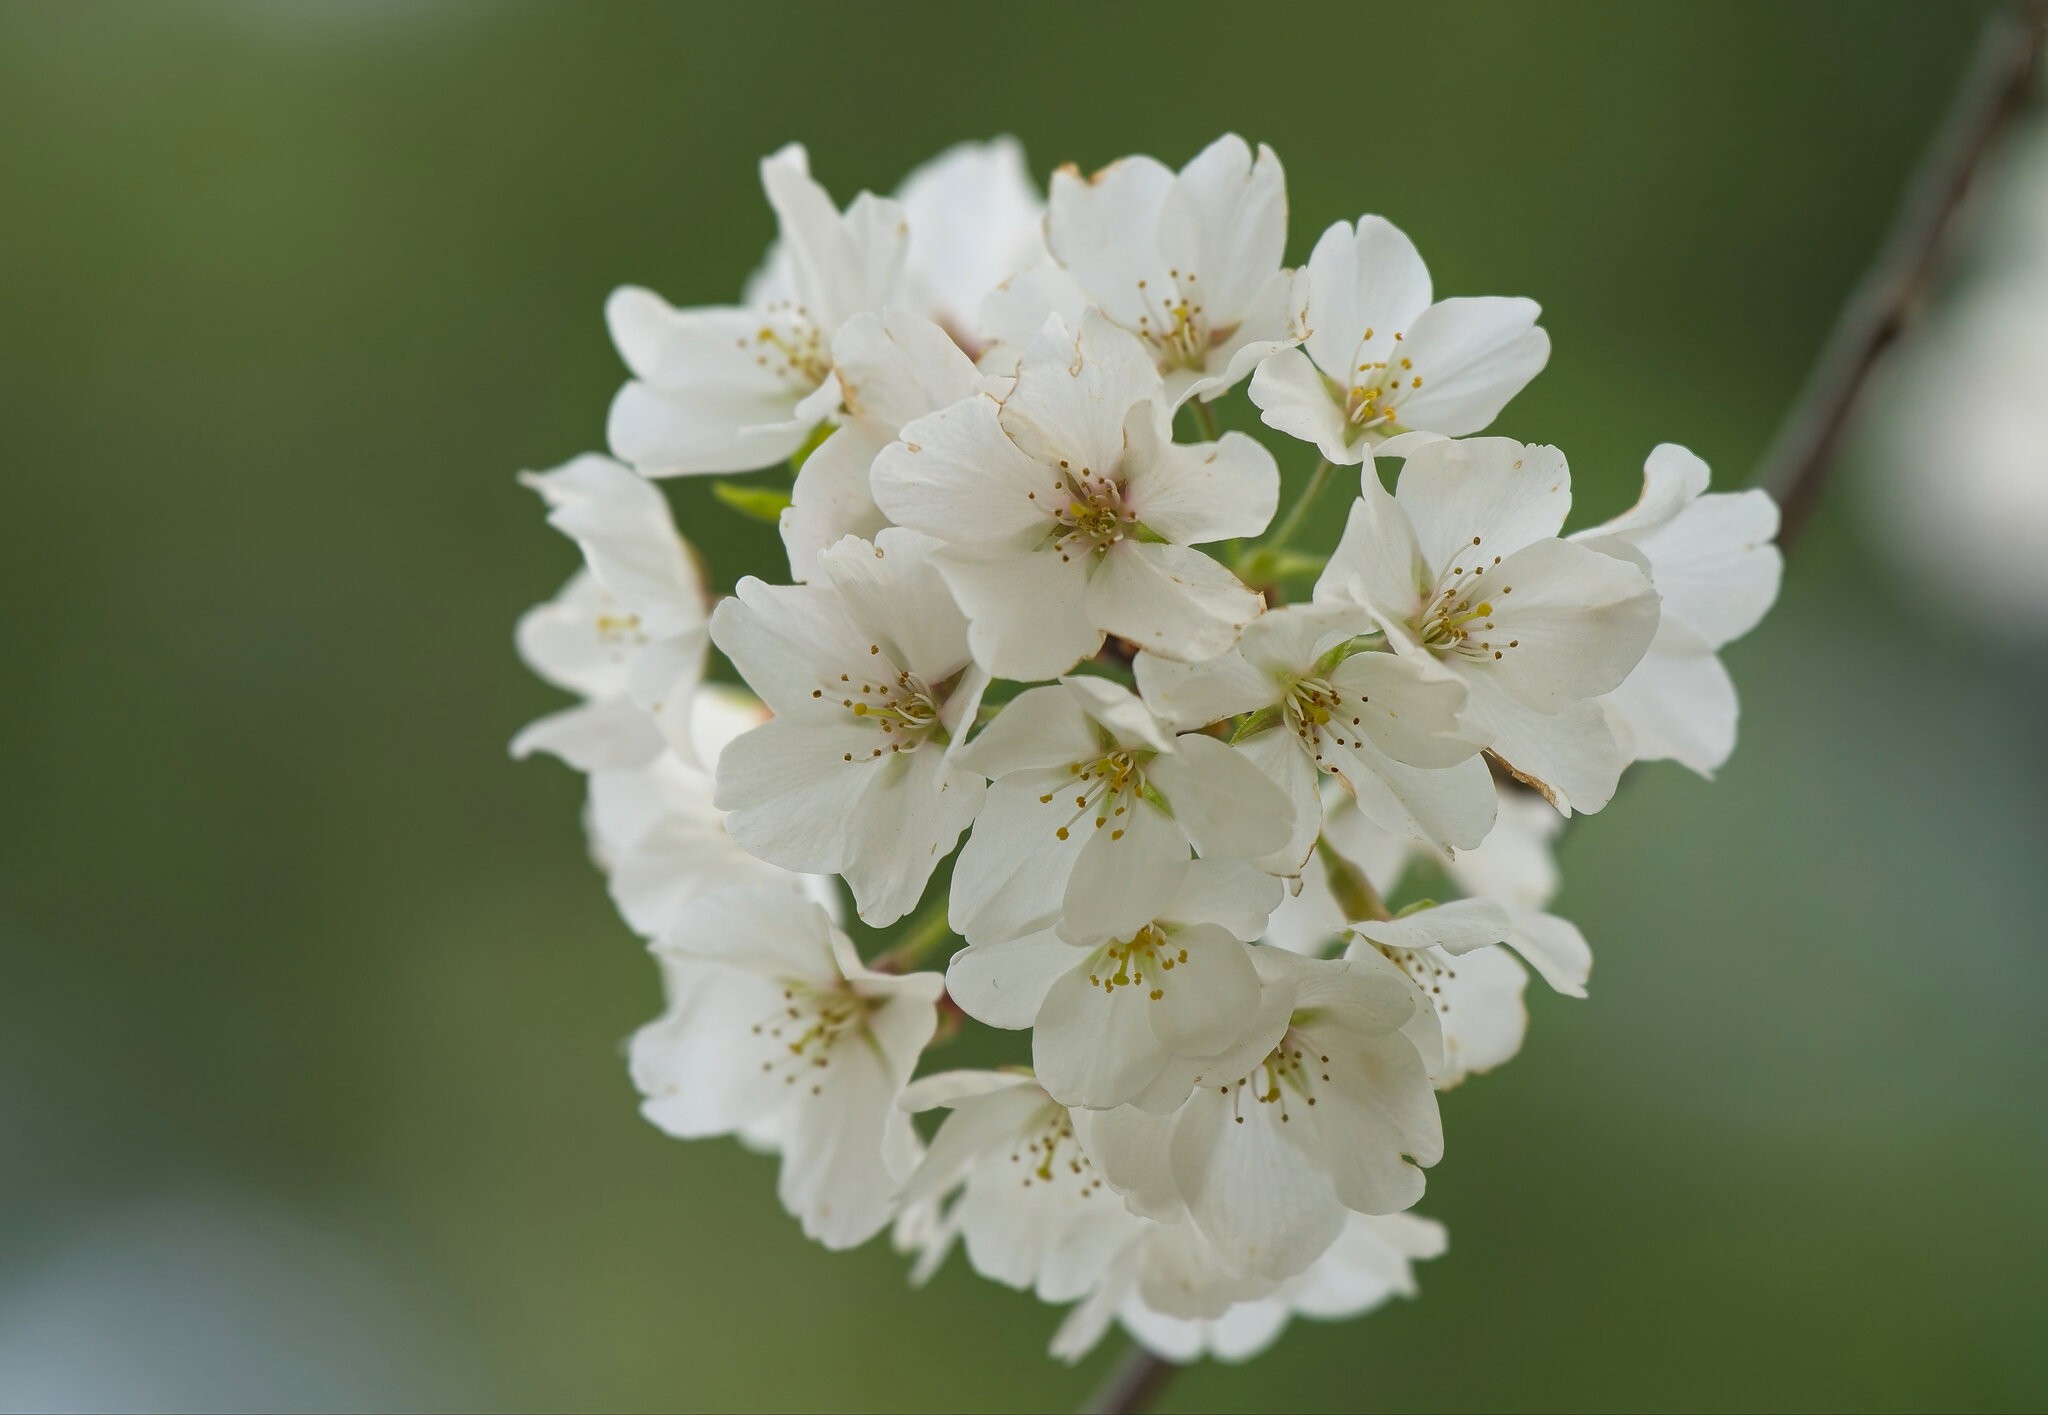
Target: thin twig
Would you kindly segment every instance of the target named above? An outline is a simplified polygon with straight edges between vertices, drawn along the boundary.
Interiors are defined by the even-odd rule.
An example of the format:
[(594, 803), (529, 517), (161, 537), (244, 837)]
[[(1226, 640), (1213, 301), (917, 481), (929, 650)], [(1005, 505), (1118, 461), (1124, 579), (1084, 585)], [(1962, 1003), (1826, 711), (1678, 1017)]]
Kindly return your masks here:
[(1133, 1343), (1084, 1407), (1082, 1415), (1134, 1415), (1147, 1409), (1181, 1368), (1177, 1365), (1153, 1354), (1141, 1346)]
[(2001, 7), (1988, 17), (1973, 60), (1942, 125), (1915, 172), (1882, 248), (1843, 310), (1820, 357), (1766, 457), (1756, 480), (1779, 501), (1783, 518), (1779, 544), (1788, 546), (1803, 531), (1871, 374), (1887, 350), (1911, 322), (1941, 262), (1959, 211), (1981, 162), (2029, 96), (2048, 17), (2048, 2), (2030, 0)]

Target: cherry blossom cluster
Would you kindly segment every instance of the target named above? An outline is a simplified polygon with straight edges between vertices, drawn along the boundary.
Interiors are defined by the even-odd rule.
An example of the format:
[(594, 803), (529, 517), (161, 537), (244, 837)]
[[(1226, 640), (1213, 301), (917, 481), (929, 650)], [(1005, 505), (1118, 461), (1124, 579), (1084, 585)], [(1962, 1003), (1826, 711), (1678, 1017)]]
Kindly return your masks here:
[[(895, 197), (834, 202), (794, 145), (760, 164), (780, 235), (738, 305), (677, 309), (640, 287), (615, 292), (606, 318), (631, 377), (610, 409), (610, 452), (526, 478), (585, 562), (559, 595), (522, 619), (517, 640), (534, 670), (581, 699), (516, 739), (588, 774), (588, 835), (620, 911), (660, 963), (668, 1006), (633, 1039), (630, 1067), (650, 1121), (679, 1138), (727, 1135), (780, 1158), (779, 1198), (814, 1240), (845, 1249), (889, 1229), (921, 1281), (958, 1246), (978, 1273), (1070, 1308), (1052, 1350), (1075, 1360), (1116, 1323), (1162, 1356), (1246, 1358), (1298, 1315), (1340, 1318), (1413, 1290), (1412, 1263), (1444, 1251), (1444, 1229), (1411, 1213), (1444, 1146), (1436, 1094), (1518, 1052), (1528, 970), (1558, 992), (1583, 997), (1592, 957), (1578, 929), (1548, 909), (1560, 885), (1552, 849), (1564, 817), (1603, 808), (1631, 762), (1669, 758), (1707, 775), (1732, 751), (1738, 705), (1717, 650), (1755, 625), (1777, 595), (1776, 507), (1761, 492), (1708, 493), (1708, 467), (1675, 444), (1649, 454), (1640, 502), (1609, 522), (1566, 535), (1571, 476), (1557, 448), (1479, 435), (1548, 359), (1537, 305), (1519, 298), (1438, 298), (1413, 244), (1380, 216), (1335, 225), (1290, 269), (1280, 160), (1229, 135), (1177, 170), (1138, 156), (1034, 190), (1014, 141), (957, 147), (911, 175)], [(780, 524), (788, 583), (748, 576), (715, 602), (654, 478), (783, 469), (718, 487), (723, 502)], [(1016, 1034), (1016, 1066), (945, 1070), (938, 1048), (972, 1023)], [(1216, 401), (1242, 387), (1273, 443), (1217, 427)], [(1306, 479), (1284, 516), (1275, 447), (1298, 458)], [(1293, 543), (1317, 515), (1343, 534), (1327, 556)], [(714, 646), (747, 689), (706, 679)], [(1347, 509), (1313, 499), (1357, 478)]]

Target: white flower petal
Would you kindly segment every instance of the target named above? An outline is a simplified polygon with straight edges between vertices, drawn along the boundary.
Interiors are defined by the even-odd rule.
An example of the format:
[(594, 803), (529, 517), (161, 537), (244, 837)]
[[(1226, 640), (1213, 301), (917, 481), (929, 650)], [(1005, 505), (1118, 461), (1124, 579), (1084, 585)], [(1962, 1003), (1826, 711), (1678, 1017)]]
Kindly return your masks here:
[(1408, 331), (1430, 303), (1433, 291), (1426, 267), (1407, 236), (1383, 217), (1366, 215), (1355, 224), (1336, 222), (1321, 235), (1309, 260), (1311, 333), (1304, 348), (1324, 373), (1346, 383), (1361, 363), (1385, 358), (1394, 345), (1396, 333)]
[(1626, 680), (1605, 699), (1626, 721), (1633, 737), (1636, 761), (1673, 759), (1708, 778), (1729, 758), (1735, 744), (1739, 706), (1734, 685), (1714, 651), (1676, 620), (1662, 621), (1648, 651)]
[(1076, 695), (1059, 685), (1049, 685), (1027, 690), (1003, 706), (998, 715), (955, 755), (959, 763), (994, 779), (1019, 770), (1063, 767), (1070, 763), (1087, 760), (1098, 754), (1099, 742), (1094, 728)]
[(871, 539), (889, 522), (872, 498), (869, 469), (889, 440), (865, 422), (852, 422), (838, 428), (804, 460), (792, 487), (792, 504), (781, 513), (779, 528), (790, 563), (792, 579), (800, 583), (811, 578), (819, 553), (848, 535)]
[(1047, 930), (1006, 941), (972, 945), (953, 954), (947, 969), (949, 995), (971, 1016), (988, 1025), (1011, 1030), (1030, 1028), (1055, 980), (1086, 962), (1087, 952)]
[(1408, 517), (1424, 558), (1435, 574), (1480, 556), (1479, 564), (1558, 534), (1571, 506), (1570, 475), (1563, 456), (1553, 447), (1524, 445), (1504, 437), (1438, 441), (1414, 449), (1406, 458), (1394, 496)]
[(1512, 930), (1507, 941), (1553, 989), (1568, 996), (1584, 997), (1592, 963), (1590, 947), (1577, 927), (1562, 917), (1534, 910), (1515, 910), (1511, 912)]
[(1076, 329), (1052, 318), (1031, 343), (1018, 367), (1015, 386), (1002, 401), (1000, 419), (1003, 430), (1020, 451), (1042, 465), (1070, 470), (1078, 478), (1114, 475), (1125, 454), (1125, 423), (1134, 408), (1158, 395), (1159, 377), (1138, 341), (1091, 310)]
[(1358, 921), (1351, 928), (1359, 936), (1383, 946), (1405, 950), (1438, 948), (1455, 957), (1506, 940), (1511, 929), (1508, 913), (1498, 903), (1482, 899), (1464, 899), (1382, 921)]
[(1166, 657), (1197, 660), (1211, 658), (1230, 648), (1242, 628), (1264, 610), (1264, 602), (1223, 565), (1199, 551), (1180, 545), (1123, 541), (1102, 556), (1086, 586), (1086, 620), (1149, 651)]
[(1052, 679), (1068, 671), (1100, 649), (1105, 635), (1090, 607), (1092, 592), (1088, 565), (1080, 560), (1068, 562), (1051, 553), (1011, 555), (950, 547), (932, 556), (969, 623), (968, 638), (976, 662), (993, 675), (1023, 681)]
[(1060, 684), (1089, 717), (1104, 727), (1119, 746), (1169, 752), (1174, 749), (1174, 735), (1163, 726), (1142, 699), (1111, 679), (1091, 674), (1063, 677)]
[(653, 718), (631, 700), (622, 697), (598, 700), (551, 714), (530, 723), (513, 740), (510, 751), (518, 759), (537, 751), (554, 755), (578, 771), (593, 772), (640, 766), (658, 755), (666, 744)]
[(1170, 804), (1176, 821), (1200, 854), (1254, 859), (1281, 848), (1290, 838), (1293, 820), (1293, 807), (1284, 791), (1260, 773), (1254, 764), (1216, 739), (1194, 732), (1177, 738), (1177, 753), (1155, 759), (1148, 769), (1148, 777)]
[(900, 438), (877, 456), (870, 474), (874, 498), (884, 513), (896, 522), (958, 544), (1012, 548), (1023, 538), (1037, 536), (1049, 523), (1049, 511), (1033, 498), (1049, 496), (1057, 482), (1052, 473), (1019, 450), (1004, 433), (995, 399), (979, 394), (906, 424)]
[(1247, 392), (1252, 403), (1260, 409), (1261, 420), (1276, 431), (1314, 445), (1324, 458), (1336, 465), (1362, 463), (1369, 451), (1365, 440), (1352, 440), (1341, 397), (1332, 391), (1308, 356), (1295, 348), (1283, 348), (1263, 359), (1253, 373)]
[(1481, 431), (1543, 368), (1549, 356), (1549, 337), (1535, 322), (1541, 310), (1533, 301), (1519, 298), (1483, 297), (1446, 299), (1432, 306), (1416, 319), (1401, 347), (1405, 362), (1391, 402), (1399, 426), (1460, 437)]
[(948, 912), (954, 928), (972, 944), (1008, 939), (1050, 927), (1058, 919), (1068, 879), (1091, 833), (1069, 829), (1063, 839), (1058, 830), (1073, 813), (1061, 800), (1072, 778), (1064, 768), (1020, 771), (1006, 776), (989, 787), (968, 840), (955, 864)]
[(1154, 308), (1145, 291), (1168, 285), (1167, 266), (1157, 247), (1162, 209), (1176, 174), (1151, 157), (1135, 156), (1116, 161), (1086, 179), (1071, 166), (1055, 170), (1051, 181), (1046, 224), (1047, 242), (1053, 256), (1114, 322), (1132, 330)]
[(1432, 577), (1404, 508), (1384, 488), (1369, 460), (1362, 471), (1359, 497), (1351, 505), (1343, 534), (1314, 590), (1316, 603), (1348, 602), (1366, 607), (1383, 622), (1405, 620), (1418, 606)]
[(1284, 890), (1279, 880), (1246, 862), (1227, 859), (1197, 859), (1189, 862), (1172, 896), (1157, 916), (1174, 924), (1216, 924), (1241, 941), (1252, 942), (1260, 937), (1273, 910), (1279, 905)]
[(1185, 546), (1238, 537), (1256, 537), (1265, 531), (1277, 506), (1280, 482), (1274, 458), (1262, 445), (1241, 433), (1226, 433), (1219, 442), (1185, 446), (1172, 445), (1143, 407), (1134, 411), (1129, 428), (1131, 448), (1125, 463), (1127, 500), (1142, 524), (1158, 535)]
[(1538, 713), (1520, 705), (1486, 674), (1473, 674), (1468, 680), (1468, 719), (1491, 736), (1491, 752), (1520, 780), (1540, 792), (1563, 813), (1598, 811), (1610, 799), (1630, 753), (1617, 738), (1599, 701), (1580, 701), (1555, 714)]

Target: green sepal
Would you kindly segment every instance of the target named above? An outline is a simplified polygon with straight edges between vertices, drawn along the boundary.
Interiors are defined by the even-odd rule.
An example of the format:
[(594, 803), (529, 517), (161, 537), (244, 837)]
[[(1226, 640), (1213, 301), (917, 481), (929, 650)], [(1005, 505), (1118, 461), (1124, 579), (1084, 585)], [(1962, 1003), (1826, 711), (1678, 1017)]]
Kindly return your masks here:
[(753, 486), (721, 480), (711, 483), (711, 492), (719, 502), (742, 515), (771, 525), (779, 523), (781, 513), (792, 504), (791, 494), (786, 490), (769, 487)]

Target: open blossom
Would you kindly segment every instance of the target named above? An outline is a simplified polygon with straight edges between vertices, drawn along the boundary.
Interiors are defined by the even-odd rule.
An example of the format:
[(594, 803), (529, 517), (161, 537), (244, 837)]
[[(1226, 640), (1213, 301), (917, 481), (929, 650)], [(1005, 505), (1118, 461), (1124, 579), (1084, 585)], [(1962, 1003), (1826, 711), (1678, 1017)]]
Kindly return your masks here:
[(977, 1273), (1015, 1288), (1032, 1289), (1045, 1302), (1071, 1302), (1096, 1287), (1124, 1247), (1145, 1225), (1106, 1185), (1077, 1141), (1069, 1110), (1051, 1098), (1030, 1074), (989, 1071), (948, 1071), (919, 1079), (907, 1089), (900, 1104), (912, 1112), (943, 1106), (952, 1111), (936, 1131), (923, 1161), (902, 1190), (905, 1205), (944, 1205), (920, 1247), (941, 1250), (959, 1236)]
[(1606, 699), (1631, 730), (1635, 760), (1673, 759), (1708, 777), (1727, 760), (1734, 747), (1738, 707), (1734, 686), (1718, 656), (1719, 648), (1753, 629), (1777, 597), (1783, 558), (1773, 542), (1780, 521), (1776, 503), (1762, 490), (1708, 494), (1709, 468), (1685, 447), (1663, 443), (1646, 460), (1644, 490), (1637, 505), (1613, 520), (1573, 535), (1576, 542), (1641, 565), (1662, 599), (1659, 627), (1642, 661)]
[(1259, 1007), (1262, 988), (1247, 944), (1258, 937), (1282, 892), (1278, 881), (1241, 862), (1183, 858), (1138, 857), (1116, 875), (1092, 873), (1069, 906), (1067, 923), (1017, 939), (970, 946), (954, 955), (948, 973), (949, 994), (968, 1014), (997, 1027), (1031, 1028), (1034, 1070), (1046, 1090), (1063, 1104), (1104, 1108), (1131, 1102), (1164, 1111), (1184, 1101), (1193, 1083), (1185, 1063), (1214, 1057), (1237, 1043)]
[(841, 401), (831, 364), (834, 335), (850, 317), (888, 305), (900, 288), (908, 231), (902, 207), (863, 192), (841, 213), (825, 190), (810, 177), (805, 149), (793, 143), (761, 162), (761, 180), (780, 227), (777, 252), (750, 289), (748, 305), (675, 309), (648, 289), (626, 286), (612, 293), (605, 311), (611, 335), (633, 376), (612, 403), (607, 433), (614, 454), (650, 475), (746, 471), (781, 461), (799, 450)]
[(634, 1036), (630, 1060), (648, 1120), (681, 1139), (731, 1133), (768, 1123), (782, 1152), (780, 1197), (811, 1237), (832, 1247), (851, 1247), (870, 1237), (890, 1220), (897, 1190), (919, 1160), (916, 1132), (896, 1103), (933, 1032), (943, 981), (937, 973), (885, 974), (867, 970), (821, 906), (781, 887), (739, 886), (709, 895), (688, 907), (656, 947), (671, 991), (669, 1011)]
[(789, 557), (792, 579), (801, 582), (811, 578), (819, 554), (849, 534), (871, 540), (889, 523), (873, 499), (869, 475), (875, 458), (909, 422), (974, 394), (982, 385), (974, 366), (946, 331), (930, 321), (901, 310), (856, 315), (841, 328), (832, 344), (833, 365), (844, 402), (840, 425), (805, 458), (792, 486), (792, 503), (781, 513), (780, 530)]
[(969, 357), (979, 357), (994, 338), (979, 325), (979, 313), (986, 298), (1001, 282), (1040, 263), (1046, 257), (1042, 231), (1046, 204), (1030, 180), (1022, 146), (1014, 137), (1001, 137), (988, 142), (956, 144), (911, 172), (894, 195), (906, 215), (910, 232), (904, 276), (905, 305), (940, 325)]
[(967, 656), (966, 627), (930, 562), (931, 542), (913, 532), (891, 527), (871, 543), (849, 536), (819, 558), (819, 582), (782, 588), (746, 578), (712, 618), (712, 636), (776, 715), (728, 745), (719, 764), (717, 798), (733, 838), (762, 858), (792, 870), (843, 873), (863, 918), (874, 925), (892, 923), (915, 906), (932, 872), (974, 816), (983, 792), (983, 778), (955, 762), (955, 747), (974, 716), (987, 680)]
[(993, 675), (1027, 680), (1055, 677), (1096, 651), (1110, 632), (1166, 657), (1203, 658), (1223, 651), (1264, 604), (1228, 570), (1192, 545), (1263, 531), (1278, 501), (1278, 473), (1269, 453), (1241, 433), (1200, 445), (1175, 445), (1156, 374), (1133, 344), (1090, 313), (1077, 334), (1051, 319), (1028, 350), (1006, 397), (982, 393), (910, 423), (872, 467), (874, 499), (890, 518), (945, 542), (934, 558), (969, 620), (974, 658)]
[(1456, 846), (1477, 845), (1492, 822), (1494, 795), (1489, 772), (1479, 754), (1488, 739), (1463, 721), (1466, 690), (1456, 675), (1438, 665), (1385, 651), (1372, 615), (1356, 604), (1332, 603), (1283, 606), (1248, 624), (1234, 649), (1204, 663), (1184, 664), (1143, 653), (1133, 665), (1145, 701), (1181, 728), (1195, 728), (1243, 713), (1254, 714), (1232, 738), (1235, 746), (1287, 792), (1294, 809), (1294, 833), (1287, 847), (1265, 862), (1278, 873), (1295, 875), (1313, 846), (1323, 817), (1317, 785), (1325, 772), (1358, 797), (1361, 806), (1388, 828)]
[[(1074, 677), (1018, 695), (960, 754), (960, 762), (992, 781), (954, 872), (950, 902), (951, 925), (971, 943), (998, 942), (1046, 929), (1065, 916), (1086, 929), (1090, 904), (1113, 899), (1141, 865), (1156, 866), (1185, 859), (1191, 846), (1201, 856), (1256, 860), (1283, 845), (1291, 833), (1291, 806), (1281, 790), (1220, 741), (1201, 734), (1174, 735), (1131, 692), (1104, 678)], [(1126, 905), (1110, 917), (1128, 917)]]
[[(1538, 796), (1519, 787), (1503, 787), (1498, 822), (1481, 846), (1449, 854), (1382, 829), (1347, 799), (1332, 793), (1318, 856), (1303, 873), (1300, 894), (1284, 899), (1270, 920), (1264, 942), (1318, 957), (1335, 946), (1374, 948), (1409, 975), (1437, 1017), (1443, 1057), (1431, 1072), (1439, 1089), (1500, 1065), (1519, 1051), (1528, 1020), (1523, 1000), (1527, 962), (1558, 992), (1583, 998), (1592, 954), (1573, 923), (1545, 911), (1559, 884), (1551, 845), (1563, 821)], [(1355, 923), (1352, 912), (1359, 904), (1359, 879), (1375, 901), (1391, 896), (1417, 861), (1435, 864), (1464, 893), (1500, 912), (1478, 917), (1501, 940), (1454, 953), (1439, 938), (1416, 935), (1412, 924)], [(1441, 924), (1448, 917), (1433, 910), (1408, 917)]]
[(1417, 1292), (1412, 1263), (1441, 1256), (1448, 1245), (1442, 1224), (1402, 1213), (1385, 1215), (1352, 1214), (1331, 1246), (1302, 1275), (1274, 1285), (1268, 1294), (1231, 1301), (1218, 1316), (1176, 1316), (1147, 1302), (1143, 1282), (1161, 1269), (1186, 1268), (1170, 1251), (1200, 1241), (1190, 1225), (1150, 1225), (1131, 1250), (1110, 1266), (1103, 1282), (1067, 1315), (1054, 1339), (1051, 1353), (1071, 1363), (1089, 1354), (1113, 1322), (1157, 1356), (1183, 1364), (1207, 1356), (1230, 1362), (1245, 1361), (1269, 1348), (1295, 1315), (1330, 1321), (1359, 1316), (1395, 1297), (1413, 1297)]
[(1392, 496), (1369, 474), (1315, 594), (1318, 602), (1348, 602), (1366, 607), (1398, 651), (1442, 664), (1458, 675), (1467, 688), (1466, 719), (1487, 736), (1492, 756), (1563, 811), (1597, 811), (1610, 797), (1629, 755), (1596, 699), (1620, 685), (1647, 649), (1658, 622), (1658, 595), (1635, 565), (1556, 538), (1571, 505), (1569, 472), (1558, 450), (1495, 437), (1420, 444), (1409, 454)]
[(1535, 322), (1541, 311), (1530, 299), (1493, 297), (1456, 298), (1433, 302), (1429, 273), (1408, 237), (1383, 218), (1369, 215), (1327, 229), (1310, 256), (1307, 322), (1311, 332), (1300, 349), (1283, 349), (1261, 363), (1247, 391), (1269, 427), (1314, 444), (1327, 460), (1341, 465), (1365, 460), (1373, 445), (1410, 432), (1458, 437), (1482, 431), (1548, 361), (1549, 337)]
[(691, 552), (676, 530), (662, 492), (630, 470), (601, 456), (582, 456), (552, 471), (522, 476), (549, 504), (549, 522), (579, 544), (586, 564), (556, 599), (531, 611), (520, 621), (516, 638), (523, 658), (542, 677), (585, 698), (585, 703), (535, 721), (514, 738), (514, 755), (544, 750), (585, 771), (641, 765), (653, 759), (667, 743), (690, 755), (689, 716), (693, 692), (702, 675), (707, 644), (707, 595)]
[(1348, 1212), (1385, 1214), (1411, 1207), (1424, 1191), (1423, 1168), (1442, 1157), (1442, 1132), (1427, 1065), (1413, 1038), (1434, 1024), (1428, 1011), (1419, 1011), (1408, 978), (1375, 953), (1328, 963), (1262, 947), (1253, 954), (1264, 987), (1281, 1004), (1275, 1022), (1241, 1069), (1207, 1075), (1181, 1108), (1161, 1117), (1132, 1106), (1087, 1114), (1082, 1140), (1110, 1183), (1143, 1215), (1170, 1222), (1185, 1216), (1238, 1276), (1277, 1281), (1303, 1273), (1342, 1232)]
[(1046, 240), (1056, 264), (1025, 272), (996, 293), (984, 309), (984, 321), (1001, 339), (1021, 347), (1051, 312), (1073, 320), (1091, 306), (1138, 343), (1164, 382), (1172, 407), (1193, 398), (1214, 399), (1247, 375), (1266, 357), (1305, 336), (1306, 281), (1282, 266), (1286, 237), (1286, 183), (1279, 159), (1262, 144), (1255, 155), (1242, 137), (1228, 135), (1211, 144), (1177, 174), (1154, 158), (1127, 157), (1086, 178), (1070, 166), (1054, 173), (1046, 222)]

